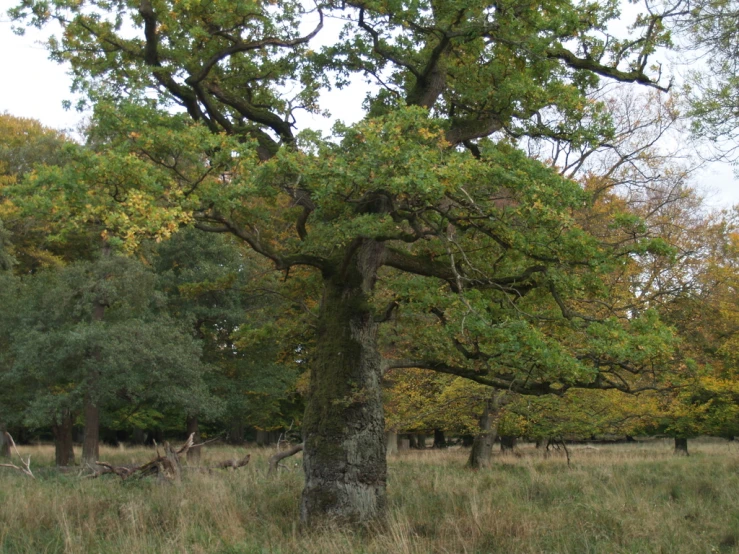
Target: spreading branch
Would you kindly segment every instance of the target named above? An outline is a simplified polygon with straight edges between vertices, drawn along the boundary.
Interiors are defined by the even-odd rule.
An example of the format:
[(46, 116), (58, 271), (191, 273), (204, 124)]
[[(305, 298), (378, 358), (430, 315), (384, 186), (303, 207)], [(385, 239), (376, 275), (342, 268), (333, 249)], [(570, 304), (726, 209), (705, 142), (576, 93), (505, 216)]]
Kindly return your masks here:
[(278, 452), (269, 458), (269, 464), (268, 475), (274, 473), (278, 468), (279, 462), (284, 459), (292, 456), (303, 450), (305, 444), (301, 443), (287, 450)]

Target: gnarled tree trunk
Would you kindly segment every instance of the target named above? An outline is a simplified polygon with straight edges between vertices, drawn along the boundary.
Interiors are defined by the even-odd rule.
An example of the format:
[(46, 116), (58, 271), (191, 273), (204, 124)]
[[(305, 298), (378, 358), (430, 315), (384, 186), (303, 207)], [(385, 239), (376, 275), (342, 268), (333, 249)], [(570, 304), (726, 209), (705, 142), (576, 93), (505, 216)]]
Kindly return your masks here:
[(490, 413), (493, 411), (492, 400), (487, 400), (481, 417), (479, 421), (480, 431), (474, 438), (467, 466), (473, 469), (485, 469), (491, 467), (493, 446), (496, 438), (497, 430), (497, 419), (496, 414)]
[(74, 465), (75, 461), (75, 457), (73, 447), (73, 421), (71, 412), (65, 408), (60, 415), (57, 423), (53, 424), (53, 431), (55, 447), (55, 464), (59, 467), (65, 467)]
[(371, 310), (369, 296), (375, 281), (383, 245), (367, 240), (349, 255), (333, 275), (326, 275), (318, 322), (316, 347), (311, 368), (311, 381), (303, 428), (305, 485), (301, 503), (301, 519), (308, 523), (324, 519), (331, 519), (342, 522), (363, 522), (371, 519), (383, 512), (386, 502), (386, 451), (380, 381), (382, 361), (377, 344), (378, 325)]

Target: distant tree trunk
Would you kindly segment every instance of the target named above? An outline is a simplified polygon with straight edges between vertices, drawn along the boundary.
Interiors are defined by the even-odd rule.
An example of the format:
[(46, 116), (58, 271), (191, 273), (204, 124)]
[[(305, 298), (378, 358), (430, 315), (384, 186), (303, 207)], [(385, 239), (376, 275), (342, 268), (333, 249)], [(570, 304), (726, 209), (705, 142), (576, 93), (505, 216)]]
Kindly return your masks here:
[(688, 447), (688, 438), (680, 438), (676, 437), (674, 440), (674, 455), (689, 456)]
[(84, 410), (84, 415), (85, 429), (82, 454), (82, 464), (95, 464), (99, 458), (99, 437), (100, 415), (99, 408), (89, 392), (85, 395)]
[(497, 431), (497, 414), (492, 414), (493, 408), (493, 400), (488, 399), (485, 403), (482, 415), (479, 421), (479, 432), (474, 438), (467, 466), (473, 469), (486, 469), (490, 467), (492, 463), (492, 453)]
[(426, 438), (425, 434), (417, 434), (416, 436), (417, 444), (417, 448), (420, 449), (425, 449), (426, 447)]
[(10, 458), (10, 445), (9, 441), (6, 436), (7, 430), (6, 424), (0, 422), (0, 458)]
[(73, 445), (73, 420), (71, 412), (65, 408), (59, 417), (59, 421), (52, 426), (55, 446), (55, 464), (59, 467), (67, 467), (75, 464), (75, 459)]
[(243, 422), (239, 419), (233, 419), (229, 427), (228, 436), (228, 443), (236, 445), (240, 445), (244, 443), (244, 426)]
[(134, 428), (131, 435), (131, 443), (135, 445), (144, 445), (146, 441), (146, 434), (144, 430), (138, 428)]
[(542, 448), (547, 446), (548, 439), (546, 438), (541, 438), (536, 440), (535, 444), (535, 448), (538, 449)]
[(256, 439), (256, 444), (259, 446), (266, 446), (270, 444), (270, 432), (262, 430), (257, 430)]
[(389, 456), (398, 454), (398, 434), (394, 431), (386, 431), (385, 435), (386, 441), (386, 454)]
[(161, 428), (148, 429), (145, 435), (146, 436), (145, 445), (151, 446), (155, 444), (163, 444), (164, 440), (164, 434)]
[[(99, 458), (99, 434), (100, 420), (99, 401), (95, 396), (100, 376), (100, 367), (94, 367), (88, 376), (87, 390), (84, 399), (84, 416), (85, 432), (82, 453), (82, 464), (94, 464)], [(95, 322), (102, 322), (105, 316), (106, 306), (106, 299), (101, 296), (94, 301), (92, 319)], [(110, 256), (111, 250), (110, 246), (107, 242), (103, 244), (101, 257), (105, 258)], [(92, 354), (98, 366), (103, 362), (99, 351)]]
[(512, 451), (515, 447), (516, 441), (516, 437), (512, 436), (501, 435), (500, 437), (501, 447), (501, 451), (504, 452)]
[(408, 436), (409, 444), (409, 448), (412, 449), (418, 449), (418, 443), (417, 438), (415, 434), (409, 434)]
[[(186, 432), (188, 437), (192, 434), (194, 434), (194, 444), (201, 443), (201, 439), (199, 429), (199, 424), (197, 416), (192, 415), (187, 417), (186, 424)], [(196, 465), (199, 464), (201, 456), (201, 447), (197, 447), (195, 448), (190, 448), (187, 452), (187, 460), (188, 464)]]
[(443, 430), (435, 429), (434, 432), (434, 439), (433, 448), (442, 449), (447, 447), (445, 436)]
[(462, 436), (462, 446), (465, 447), (469, 447), (473, 446), (474, 440), (474, 435), (466, 434)]

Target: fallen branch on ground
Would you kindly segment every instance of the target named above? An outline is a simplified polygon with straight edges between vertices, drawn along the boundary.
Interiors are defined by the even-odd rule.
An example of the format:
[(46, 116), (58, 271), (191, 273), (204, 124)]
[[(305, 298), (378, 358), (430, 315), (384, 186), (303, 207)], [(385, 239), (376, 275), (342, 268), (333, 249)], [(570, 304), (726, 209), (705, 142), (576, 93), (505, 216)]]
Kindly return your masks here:
[(285, 458), (292, 456), (299, 452), (303, 450), (305, 444), (301, 443), (287, 450), (280, 452), (278, 452), (269, 458), (269, 464), (268, 475), (272, 473), (277, 470), (280, 461)]
[(250, 460), (250, 454), (248, 454), (240, 460), (234, 459), (221, 462), (209, 469), (237, 469), (244, 466), (248, 464)]
[(32, 478), (35, 478), (30, 468), (30, 463), (31, 459), (29, 455), (25, 461), (19, 451), (12, 437), (9, 432), (4, 432), (5, 439), (9, 442), (11, 448), (15, 453), (18, 457), (22, 465), (22, 468), (12, 463), (4, 463), (0, 464), (0, 467), (5, 467), (17, 470), (27, 475)]
[[(96, 465), (103, 469), (95, 469), (90, 478), (94, 478), (107, 474), (115, 474), (124, 480), (133, 477), (139, 478), (157, 476), (172, 481), (179, 481), (183, 469), (179, 457), (186, 455), (190, 449), (198, 448), (211, 441), (193, 445), (194, 433), (192, 433), (184, 444), (177, 451), (165, 442), (164, 447), (164, 454), (160, 454), (158, 447), (155, 442), (156, 458), (142, 465), (122, 466), (114, 466), (108, 462), (96, 461)], [(195, 468), (200, 470), (207, 471), (214, 469), (237, 469), (248, 464), (251, 456), (247, 454), (244, 458), (223, 461), (210, 468)]]

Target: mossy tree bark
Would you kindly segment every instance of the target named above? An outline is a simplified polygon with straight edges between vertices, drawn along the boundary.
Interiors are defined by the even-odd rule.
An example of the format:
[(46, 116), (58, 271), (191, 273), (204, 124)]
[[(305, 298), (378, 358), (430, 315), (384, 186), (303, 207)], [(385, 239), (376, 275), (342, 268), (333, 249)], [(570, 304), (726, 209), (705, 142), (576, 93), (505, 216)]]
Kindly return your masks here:
[(674, 455), (689, 456), (688, 447), (688, 439), (684, 438), (674, 437)]
[(324, 289), (319, 315), (316, 346), (311, 366), (311, 381), (303, 428), (305, 444), (304, 456), (305, 487), (302, 495), (301, 518), (306, 523), (328, 519), (340, 522), (362, 522), (370, 520), (383, 512), (386, 502), (386, 452), (383, 411), (380, 386), (382, 361), (377, 344), (378, 325), (370, 305), (370, 296), (381, 261), (382, 245), (373, 241), (364, 241), (349, 250), (342, 261), (332, 271), (324, 273)]
[(63, 410), (59, 417), (58, 422), (53, 425), (53, 431), (55, 447), (55, 464), (59, 467), (65, 467), (74, 465), (75, 461), (73, 446), (73, 419), (70, 410)]

